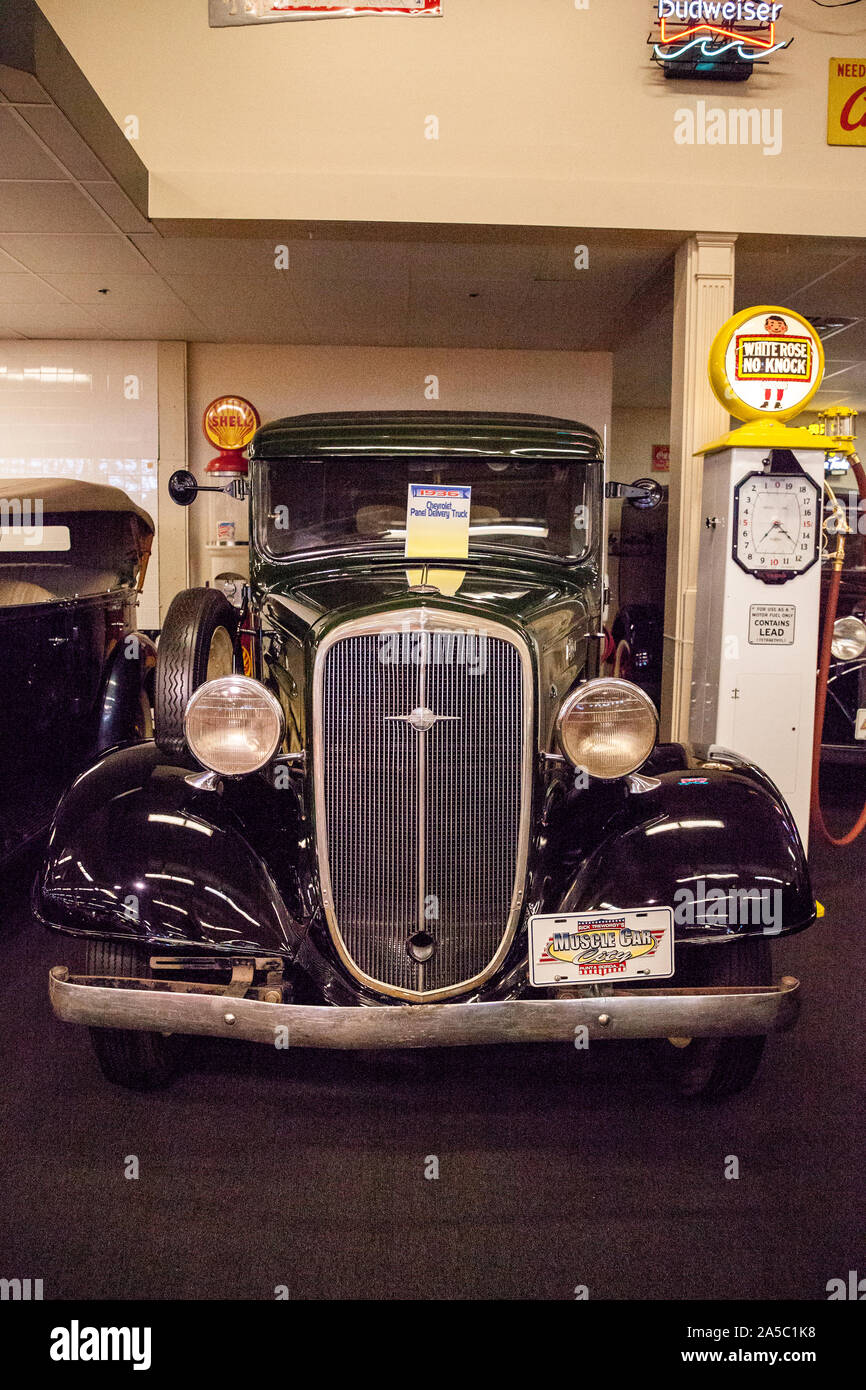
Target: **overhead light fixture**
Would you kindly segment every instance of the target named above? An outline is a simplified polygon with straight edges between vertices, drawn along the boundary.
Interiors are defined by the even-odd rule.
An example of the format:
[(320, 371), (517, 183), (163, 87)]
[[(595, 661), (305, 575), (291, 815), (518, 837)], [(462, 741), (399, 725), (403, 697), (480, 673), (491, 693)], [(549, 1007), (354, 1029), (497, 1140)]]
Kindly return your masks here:
[(825, 315), (804, 313), (804, 316), (814, 328), (822, 341), (850, 327), (860, 320), (856, 317), (849, 317), (838, 315)]

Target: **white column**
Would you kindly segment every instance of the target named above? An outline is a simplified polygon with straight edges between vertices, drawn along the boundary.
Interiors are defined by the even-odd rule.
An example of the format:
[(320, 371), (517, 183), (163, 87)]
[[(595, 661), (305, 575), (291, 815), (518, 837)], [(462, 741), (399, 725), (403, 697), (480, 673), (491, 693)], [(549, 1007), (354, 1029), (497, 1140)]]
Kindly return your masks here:
[(182, 342), (160, 342), (158, 346), (158, 401), (159, 447), (158, 481), (159, 491), (159, 540), (158, 555), (160, 623), (164, 620), (165, 614), (174, 596), (188, 585), (188, 509), (176, 505), (168, 496), (167, 481), (175, 469), (188, 469), (187, 424), (187, 375), (186, 344)]
[(676, 251), (671, 412), (671, 454), (661, 721), (663, 738), (674, 740), (688, 739), (691, 673), (700, 526), (702, 460), (694, 451), (722, 435), (731, 427), (729, 417), (710, 389), (707, 370), (709, 348), (717, 331), (733, 312), (735, 234), (694, 234)]

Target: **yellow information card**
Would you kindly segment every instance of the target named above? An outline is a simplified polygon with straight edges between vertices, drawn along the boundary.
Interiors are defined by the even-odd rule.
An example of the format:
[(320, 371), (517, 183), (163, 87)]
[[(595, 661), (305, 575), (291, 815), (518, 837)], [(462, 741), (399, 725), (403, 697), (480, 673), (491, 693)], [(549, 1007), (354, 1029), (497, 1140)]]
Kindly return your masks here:
[(430, 484), (409, 484), (408, 490), (405, 556), (410, 557), (459, 559), (468, 557), (471, 487)]

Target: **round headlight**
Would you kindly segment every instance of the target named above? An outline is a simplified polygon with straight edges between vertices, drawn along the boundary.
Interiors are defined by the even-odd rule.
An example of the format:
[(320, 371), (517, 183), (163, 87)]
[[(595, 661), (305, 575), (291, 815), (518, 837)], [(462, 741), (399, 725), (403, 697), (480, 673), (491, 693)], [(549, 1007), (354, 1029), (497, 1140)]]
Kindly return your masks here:
[(830, 651), (836, 660), (848, 661), (861, 657), (866, 651), (866, 624), (860, 619), (854, 616), (847, 616), (835, 620)]
[(593, 778), (611, 780), (625, 776), (639, 768), (649, 755), (656, 742), (658, 719), (653, 702), (640, 688), (628, 681), (616, 678), (598, 678), (578, 687), (564, 700), (557, 723), (559, 741), (565, 755), (574, 766), (582, 768)]
[(281, 706), (272, 693), (257, 680), (238, 675), (229, 675), (206, 682), (194, 692), (187, 705), (184, 722), (186, 740), (193, 755), (207, 769), (229, 776), (239, 776), (255, 772), (267, 764), (280, 746), (284, 733), (284, 718)]

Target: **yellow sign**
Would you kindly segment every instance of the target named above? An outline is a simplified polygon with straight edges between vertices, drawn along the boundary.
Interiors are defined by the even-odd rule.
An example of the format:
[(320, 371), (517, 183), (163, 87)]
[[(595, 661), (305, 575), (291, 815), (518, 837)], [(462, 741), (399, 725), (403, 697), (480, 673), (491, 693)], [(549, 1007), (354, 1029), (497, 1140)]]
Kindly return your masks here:
[(760, 305), (742, 310), (727, 321), (718, 332), (711, 346), (708, 364), (710, 383), (717, 398), (729, 413), (744, 421), (764, 420), (786, 421), (801, 412), (819, 389), (824, 371), (824, 353), (820, 337), (812, 325), (798, 313), (778, 306)]
[(410, 484), (408, 492), (405, 555), (412, 558), (460, 559), (468, 557), (471, 489), (468, 485)]
[(211, 402), (204, 412), (203, 421), (203, 430), (207, 439), (218, 448), (229, 451), (243, 450), (250, 442), (260, 422), (258, 413), (248, 400), (235, 396), (223, 396)]
[(866, 58), (831, 58), (829, 66), (828, 109), (828, 127), (827, 142), (831, 145), (853, 145), (866, 146)]

